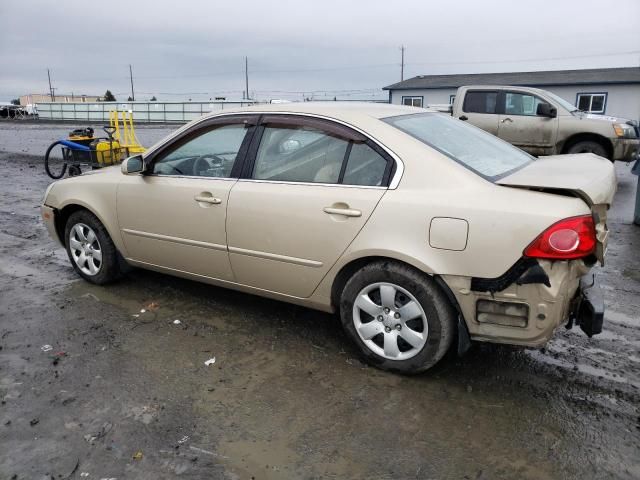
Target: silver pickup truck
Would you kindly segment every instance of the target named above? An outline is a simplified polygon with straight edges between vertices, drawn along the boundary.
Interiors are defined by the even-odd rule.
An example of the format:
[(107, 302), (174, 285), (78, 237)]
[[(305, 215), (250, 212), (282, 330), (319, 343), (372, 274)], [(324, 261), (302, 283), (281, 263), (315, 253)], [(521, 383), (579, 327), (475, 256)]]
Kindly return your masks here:
[(458, 89), (453, 105), (443, 106), (430, 105), (431, 108), (451, 113), (454, 117), (472, 124), (536, 156), (551, 155), (570, 153), (593, 153), (611, 160), (631, 161), (636, 159), (640, 151), (639, 133), (637, 123), (624, 119), (582, 112), (570, 103), (548, 91), (526, 87), (500, 86), (486, 86), (463, 86)]

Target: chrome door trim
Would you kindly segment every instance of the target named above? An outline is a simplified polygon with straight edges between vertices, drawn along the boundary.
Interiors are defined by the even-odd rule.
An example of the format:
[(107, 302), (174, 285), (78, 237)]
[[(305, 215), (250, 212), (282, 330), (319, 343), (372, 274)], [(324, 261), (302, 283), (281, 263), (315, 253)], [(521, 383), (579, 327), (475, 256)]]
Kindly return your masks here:
[[(385, 145), (358, 127), (342, 120), (333, 117), (305, 112), (280, 111), (262, 110), (256, 110), (254, 111), (239, 111), (211, 114), (202, 117), (190, 123), (179, 129), (161, 143), (156, 144), (145, 152), (144, 158), (152, 154), (157, 150), (161, 148), (188, 129), (196, 128), (202, 123), (215, 118), (223, 118), (227, 116), (250, 115), (291, 115), (304, 116), (322, 119), (338, 123), (348, 127), (363, 135), (384, 150), (395, 162), (396, 167), (394, 175), (391, 179), (388, 187), (378, 187), (392, 190), (397, 188), (404, 172), (404, 164), (398, 155)], [(302, 183), (300, 182), (290, 182), (293, 183)], [(347, 185), (338, 185), (341, 186), (349, 186)]]
[(129, 229), (122, 229), (122, 232), (130, 235), (175, 243), (184, 245), (201, 247), (221, 251), (227, 251), (227, 247), (224, 245), (187, 239), (184, 238), (146, 232)]
[(318, 261), (313, 260), (270, 253), (229, 246), (228, 249), (229, 253), (234, 253), (242, 255), (266, 259), (315, 268), (319, 268), (323, 266), (323, 263)]

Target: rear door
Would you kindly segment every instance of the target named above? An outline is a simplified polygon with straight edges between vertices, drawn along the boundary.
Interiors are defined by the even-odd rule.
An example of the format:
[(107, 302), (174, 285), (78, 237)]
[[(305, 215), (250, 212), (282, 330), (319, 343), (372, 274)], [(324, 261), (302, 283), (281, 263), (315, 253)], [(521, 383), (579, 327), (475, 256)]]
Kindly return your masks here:
[(539, 97), (529, 93), (513, 91), (503, 91), (499, 98), (499, 107), (500, 115), (498, 137), (524, 150), (533, 155), (547, 155), (552, 153), (556, 140), (559, 119), (537, 115), (537, 106), (541, 103), (548, 103)]
[(466, 121), (494, 135), (498, 136), (499, 120), (499, 115), (497, 110), (498, 90), (479, 90), (473, 89), (465, 91), (462, 107), (462, 114), (457, 117), (461, 120)]
[(394, 164), (392, 158), (364, 136), (338, 123), (306, 116), (286, 115), (270, 115), (264, 117), (254, 137), (242, 178), (233, 187), (229, 200), (227, 226), (230, 261), (237, 280), (241, 284), (298, 297), (308, 297), (362, 228), (386, 191)]

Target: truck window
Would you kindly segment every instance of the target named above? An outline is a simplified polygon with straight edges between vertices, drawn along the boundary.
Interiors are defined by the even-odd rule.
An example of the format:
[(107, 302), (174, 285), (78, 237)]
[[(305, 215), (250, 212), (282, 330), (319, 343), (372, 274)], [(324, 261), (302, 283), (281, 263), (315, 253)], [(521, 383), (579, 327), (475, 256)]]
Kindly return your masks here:
[(521, 168), (535, 159), (530, 155), (506, 142), (480, 129), (439, 113), (426, 113), (405, 115), (383, 118), (385, 122), (426, 144), (484, 178), (490, 181), (495, 181)]
[(504, 113), (510, 115), (515, 115), (536, 116), (537, 108), (538, 104), (547, 102), (533, 95), (521, 93), (507, 92), (505, 95), (505, 106)]
[(475, 113), (496, 114), (496, 108), (498, 92), (494, 91), (467, 91), (465, 95), (463, 106), (463, 111), (467, 113)]

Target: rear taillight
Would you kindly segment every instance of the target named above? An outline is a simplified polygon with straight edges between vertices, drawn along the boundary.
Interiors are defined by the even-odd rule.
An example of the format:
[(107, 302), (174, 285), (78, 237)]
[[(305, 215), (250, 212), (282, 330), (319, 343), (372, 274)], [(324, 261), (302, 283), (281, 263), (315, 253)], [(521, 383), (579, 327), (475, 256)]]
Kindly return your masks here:
[(595, 227), (593, 219), (590, 215), (581, 216), (568, 218), (555, 223), (537, 237), (524, 251), (524, 255), (528, 257), (553, 259), (560, 260), (581, 258), (594, 253), (596, 246), (596, 238)]

